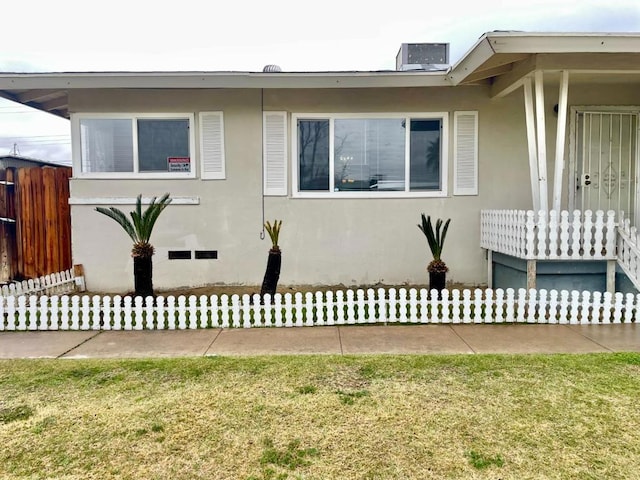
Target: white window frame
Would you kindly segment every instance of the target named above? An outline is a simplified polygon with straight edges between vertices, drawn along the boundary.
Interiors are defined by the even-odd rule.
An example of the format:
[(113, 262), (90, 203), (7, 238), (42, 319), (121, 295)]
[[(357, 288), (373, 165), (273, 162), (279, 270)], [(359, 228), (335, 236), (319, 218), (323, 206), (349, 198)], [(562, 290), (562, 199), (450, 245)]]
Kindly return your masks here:
[[(298, 198), (434, 198), (447, 197), (448, 180), (449, 118), (449, 112), (382, 112), (378, 113), (293, 113), (291, 119), (292, 198)], [(368, 192), (360, 191), (348, 192), (342, 191), (336, 192), (332, 190), (334, 179), (334, 119), (406, 119), (407, 125), (411, 120), (428, 119), (441, 120), (442, 127), (441, 138), (441, 189), (437, 191), (409, 191), (410, 180), (409, 176), (410, 160), (410, 127), (405, 130), (405, 191), (397, 191)], [(298, 120), (329, 120), (329, 191), (299, 191), (298, 170)]]
[[(176, 179), (195, 178), (197, 169), (195, 132), (196, 126), (194, 113), (141, 113), (124, 112), (120, 113), (77, 113), (71, 115), (72, 147), (73, 170), (75, 178), (114, 179)], [(138, 154), (137, 119), (156, 119), (160, 120), (171, 119), (189, 119), (189, 148), (191, 163), (189, 172), (138, 172)], [(82, 172), (81, 143), (80, 121), (84, 119), (119, 119), (130, 120), (132, 125), (133, 145), (133, 172)]]

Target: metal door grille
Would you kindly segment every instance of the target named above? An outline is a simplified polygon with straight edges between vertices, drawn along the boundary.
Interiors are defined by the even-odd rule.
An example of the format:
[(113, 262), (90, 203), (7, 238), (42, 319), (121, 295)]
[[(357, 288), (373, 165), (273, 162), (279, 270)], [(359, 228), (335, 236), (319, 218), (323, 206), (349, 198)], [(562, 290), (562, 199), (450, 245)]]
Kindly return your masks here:
[(582, 209), (623, 211), (632, 217), (636, 209), (636, 175), (638, 152), (637, 140), (638, 114), (634, 112), (594, 112), (586, 111), (578, 113), (578, 178), (579, 198)]

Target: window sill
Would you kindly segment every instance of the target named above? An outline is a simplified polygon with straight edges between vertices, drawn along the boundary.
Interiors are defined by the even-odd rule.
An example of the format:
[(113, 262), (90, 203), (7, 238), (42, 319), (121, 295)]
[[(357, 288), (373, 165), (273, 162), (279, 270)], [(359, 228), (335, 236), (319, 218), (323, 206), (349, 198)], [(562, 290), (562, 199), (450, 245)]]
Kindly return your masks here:
[(113, 172), (95, 173), (85, 173), (81, 172), (73, 176), (74, 179), (108, 180), (117, 179), (146, 180), (149, 179), (195, 179), (196, 177), (195, 172), (181, 173), (166, 173), (162, 172), (156, 173), (117, 173)]
[(395, 199), (412, 198), (445, 198), (448, 196), (446, 191), (439, 191), (435, 192), (379, 192), (375, 193), (365, 192), (292, 192), (292, 198), (311, 199), (386, 199), (391, 198)]

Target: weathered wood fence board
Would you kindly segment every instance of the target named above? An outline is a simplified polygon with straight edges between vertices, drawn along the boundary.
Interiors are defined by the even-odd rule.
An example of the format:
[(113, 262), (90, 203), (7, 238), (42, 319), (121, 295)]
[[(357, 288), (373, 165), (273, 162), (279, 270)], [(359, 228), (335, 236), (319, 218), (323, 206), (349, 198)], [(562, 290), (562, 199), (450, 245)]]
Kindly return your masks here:
[(109, 296), (28, 296), (0, 298), (0, 330), (114, 330), (285, 327), (387, 323), (441, 324), (474, 323), (597, 324), (633, 323), (638, 321), (640, 294), (633, 294), (545, 290), (482, 289), (444, 291), (440, 300), (436, 291), (392, 289), (345, 291), (276, 294), (273, 298), (266, 296), (262, 302), (259, 295), (186, 296), (153, 298)]
[(33, 278), (71, 268), (71, 230), (68, 200), (69, 196), (69, 184), (68, 179), (71, 175), (71, 168), (32, 167), (18, 169), (16, 187), (17, 261), (16, 269), (11, 278)]
[(15, 169), (9, 168), (5, 170), (0, 170), (0, 282), (5, 282), (11, 280), (13, 275), (17, 270), (17, 264), (18, 252), (16, 239), (15, 188)]

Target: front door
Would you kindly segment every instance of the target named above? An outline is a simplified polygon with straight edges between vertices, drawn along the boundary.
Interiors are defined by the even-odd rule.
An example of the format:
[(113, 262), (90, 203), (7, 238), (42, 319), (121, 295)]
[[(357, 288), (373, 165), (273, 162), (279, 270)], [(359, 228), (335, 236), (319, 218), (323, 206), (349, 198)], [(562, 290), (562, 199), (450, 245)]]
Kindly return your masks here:
[(637, 207), (638, 135), (638, 111), (601, 111), (595, 110), (576, 111), (574, 118), (575, 134), (576, 181), (575, 204), (579, 210), (606, 210), (622, 211), (638, 225), (636, 215), (640, 211)]

